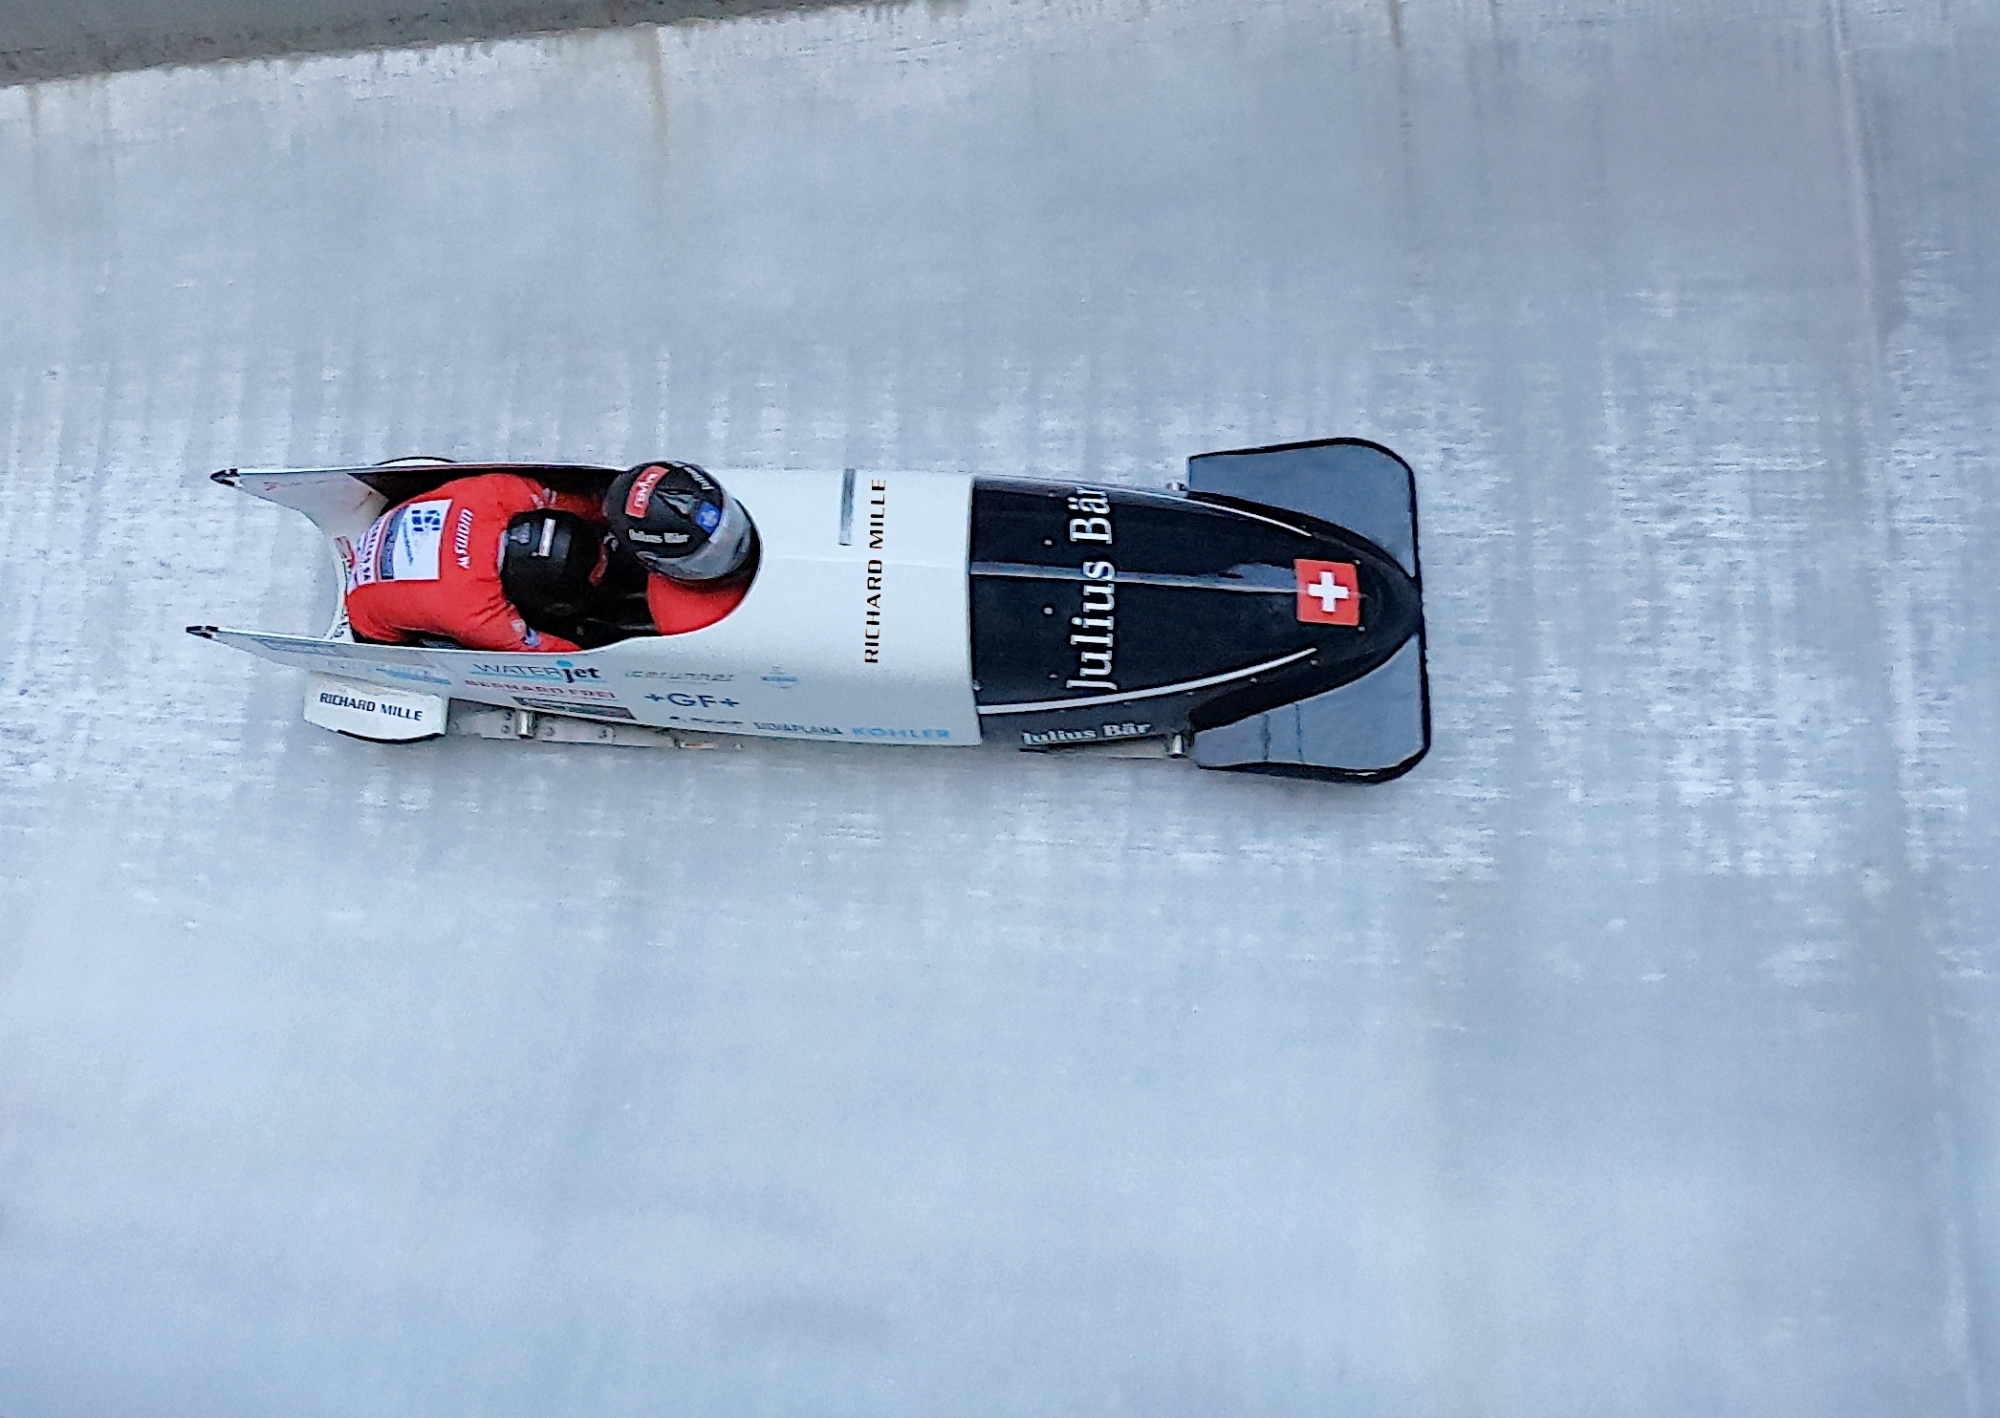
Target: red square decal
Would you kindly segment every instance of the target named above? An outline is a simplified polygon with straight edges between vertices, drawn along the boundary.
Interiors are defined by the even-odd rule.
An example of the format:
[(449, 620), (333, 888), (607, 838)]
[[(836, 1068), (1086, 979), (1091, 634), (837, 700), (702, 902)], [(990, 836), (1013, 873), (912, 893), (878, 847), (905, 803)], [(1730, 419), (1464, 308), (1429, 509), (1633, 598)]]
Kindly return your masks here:
[(1360, 596), (1357, 564), (1301, 559), (1294, 562), (1297, 584), (1297, 619), (1301, 622), (1359, 627), (1360, 623)]

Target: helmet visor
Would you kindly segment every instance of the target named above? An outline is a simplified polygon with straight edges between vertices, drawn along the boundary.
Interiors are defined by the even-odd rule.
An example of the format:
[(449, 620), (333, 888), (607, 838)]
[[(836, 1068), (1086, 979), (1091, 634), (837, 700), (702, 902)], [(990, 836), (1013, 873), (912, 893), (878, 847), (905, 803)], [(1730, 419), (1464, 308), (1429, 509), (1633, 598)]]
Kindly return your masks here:
[(648, 571), (679, 581), (700, 582), (725, 578), (741, 568), (748, 556), (752, 534), (749, 516), (733, 496), (727, 496), (719, 520), (704, 542), (689, 552), (674, 556), (643, 547), (634, 547), (634, 555)]

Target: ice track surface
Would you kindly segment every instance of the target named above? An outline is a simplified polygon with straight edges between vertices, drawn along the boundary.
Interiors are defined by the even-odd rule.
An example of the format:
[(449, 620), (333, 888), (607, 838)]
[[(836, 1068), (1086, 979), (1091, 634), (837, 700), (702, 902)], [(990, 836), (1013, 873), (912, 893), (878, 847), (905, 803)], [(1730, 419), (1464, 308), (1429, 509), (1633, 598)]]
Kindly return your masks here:
[[(1978, 1414), (1999, 1408), (1995, 937), (2000, 930), (2000, 506), (1993, 494), (2000, 384), (2000, 14), (1992, 4), (1338, 5), (1312, 0), (971, 0), (409, 52), (154, 72), (0, 89), (0, 1415), (79, 1414)], [(210, 467), (439, 455), (962, 467), (1161, 483), (1202, 449), (1350, 432), (1397, 447), (1420, 473), (1437, 747), (1410, 778), (1366, 790), (998, 754), (790, 747), (679, 754), (463, 741), (391, 750), (302, 725), (299, 676), (185, 637), (190, 621), (319, 629), (329, 580), (304, 521), (205, 483)]]

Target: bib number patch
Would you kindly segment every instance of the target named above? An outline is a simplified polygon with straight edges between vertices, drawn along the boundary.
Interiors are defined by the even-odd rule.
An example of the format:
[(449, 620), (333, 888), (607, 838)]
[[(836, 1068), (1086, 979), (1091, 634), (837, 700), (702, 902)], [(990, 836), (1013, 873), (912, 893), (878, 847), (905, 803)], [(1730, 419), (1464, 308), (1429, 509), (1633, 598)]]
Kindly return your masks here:
[(376, 520), (365, 534), (352, 562), (349, 589), (379, 581), (438, 581), (443, 534), (450, 498), (411, 502)]

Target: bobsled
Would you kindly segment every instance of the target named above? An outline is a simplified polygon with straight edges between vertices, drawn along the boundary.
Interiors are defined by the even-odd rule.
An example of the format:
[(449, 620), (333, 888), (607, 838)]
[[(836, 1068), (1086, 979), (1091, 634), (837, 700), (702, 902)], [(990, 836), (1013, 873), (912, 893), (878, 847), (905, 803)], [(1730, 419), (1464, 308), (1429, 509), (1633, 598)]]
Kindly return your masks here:
[[(629, 742), (736, 736), (945, 747), (1000, 743), (1043, 752), (1140, 745), (1214, 769), (1358, 781), (1384, 781), (1410, 770), (1429, 750), (1430, 722), (1414, 476), (1403, 459), (1372, 441), (1334, 439), (1204, 454), (1189, 460), (1185, 481), (1164, 490), (936, 471), (713, 469), (754, 521), (761, 550), (746, 594), (724, 619), (683, 635), (610, 624), (573, 654), (495, 653), (440, 644), (389, 645), (356, 640), (337, 589), (329, 630), (313, 636), (192, 625), (190, 632), (308, 672), (305, 714), (312, 723), (367, 739), (408, 742), (444, 734), (456, 715), (531, 736)], [(338, 569), (381, 513), (455, 479), (483, 472), (521, 472), (563, 489), (600, 495), (621, 470), (581, 465), (449, 463), (427, 459), (351, 468), (219, 471), (214, 481), (305, 514), (325, 536)]]

